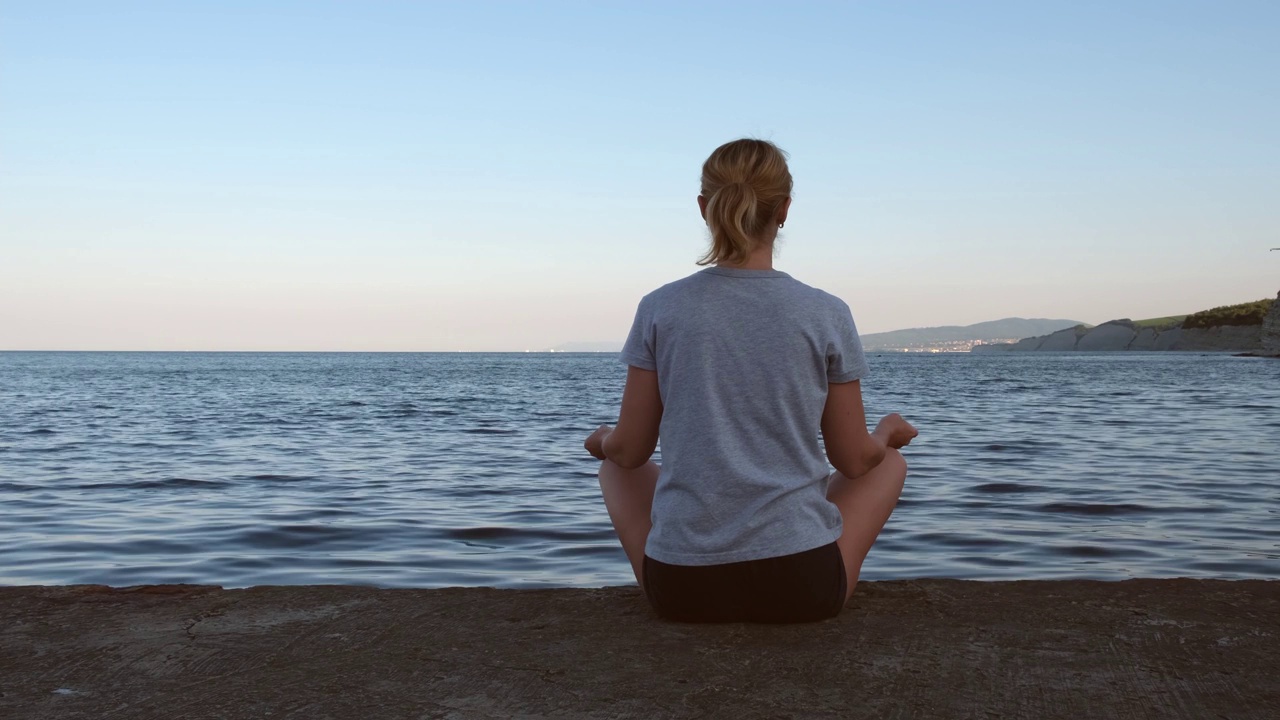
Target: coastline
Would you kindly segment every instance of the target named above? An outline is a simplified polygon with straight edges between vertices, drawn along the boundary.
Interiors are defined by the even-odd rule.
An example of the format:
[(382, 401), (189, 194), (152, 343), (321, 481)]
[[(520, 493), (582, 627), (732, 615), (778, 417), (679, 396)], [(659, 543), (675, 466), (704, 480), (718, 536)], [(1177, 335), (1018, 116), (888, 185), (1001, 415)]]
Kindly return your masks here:
[(1141, 579), (1113, 582), (1078, 580), (988, 582), (945, 580), (864, 582), (842, 616), (822, 623), (792, 626), (672, 624), (655, 619), (637, 588), (502, 590), (483, 588), (400, 590), (345, 586), (266, 586), (235, 590), (206, 586), (55, 586), (0, 587), (0, 716), (30, 718), (380, 717), (847, 717), (1197, 717), (1268, 718), (1280, 715), (1280, 580)]

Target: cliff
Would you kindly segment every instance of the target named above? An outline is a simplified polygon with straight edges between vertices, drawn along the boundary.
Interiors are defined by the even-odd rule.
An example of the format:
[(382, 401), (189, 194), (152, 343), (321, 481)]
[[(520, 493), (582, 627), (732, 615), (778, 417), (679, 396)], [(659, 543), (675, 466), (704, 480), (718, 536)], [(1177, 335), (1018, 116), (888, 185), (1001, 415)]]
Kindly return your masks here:
[[(1014, 343), (974, 346), (973, 352), (1042, 351), (1169, 351), (1236, 352), (1280, 354), (1280, 294), (1265, 316), (1259, 303), (1248, 303), (1194, 314), (1179, 322), (1154, 324), (1150, 321), (1137, 322), (1127, 319), (1113, 320), (1091, 328), (1081, 325), (1042, 336), (1022, 339)], [(1231, 313), (1242, 308), (1248, 309), (1248, 313)]]
[(1280, 293), (1278, 293), (1277, 298), (1274, 302), (1264, 321), (1261, 332), (1261, 347), (1262, 354), (1280, 357)]
[(1011, 351), (1157, 351), (1254, 352), (1262, 350), (1261, 325), (1245, 326), (1228, 326), (1188, 329), (1177, 327), (1165, 329), (1135, 327), (1128, 319), (1107, 322), (1090, 329), (1079, 327), (1060, 331), (1046, 336), (1024, 339), (1010, 345), (996, 345), (976, 346), (974, 352)]

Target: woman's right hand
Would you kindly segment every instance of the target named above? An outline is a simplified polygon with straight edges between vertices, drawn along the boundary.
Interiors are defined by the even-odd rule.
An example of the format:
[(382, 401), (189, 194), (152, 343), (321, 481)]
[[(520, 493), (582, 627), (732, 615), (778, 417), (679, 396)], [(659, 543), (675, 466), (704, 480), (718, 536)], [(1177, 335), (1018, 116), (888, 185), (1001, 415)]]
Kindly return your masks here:
[(918, 431), (897, 413), (891, 413), (880, 420), (874, 433), (884, 440), (886, 446), (893, 449), (899, 449), (909, 444), (911, 440), (918, 436)]

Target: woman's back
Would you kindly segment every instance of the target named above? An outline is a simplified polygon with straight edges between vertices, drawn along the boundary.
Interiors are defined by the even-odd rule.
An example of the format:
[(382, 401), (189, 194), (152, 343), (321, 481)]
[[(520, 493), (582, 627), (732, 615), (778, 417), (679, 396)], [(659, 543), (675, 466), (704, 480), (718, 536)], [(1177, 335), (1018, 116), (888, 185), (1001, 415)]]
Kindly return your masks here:
[(818, 432), (829, 383), (851, 382), (868, 372), (849, 309), (841, 300), (774, 270), (754, 270), (716, 266), (660, 288), (642, 299), (621, 359), (629, 365), (657, 372), (663, 408), (660, 432), (663, 460), (653, 505), (654, 524), (645, 551), (651, 558), (671, 564), (704, 565), (745, 561), (802, 551), (833, 541), (841, 534), (840, 512), (824, 496), (828, 468)]
[[(599, 478), (605, 506), (637, 578), (654, 608), (664, 617), (692, 621), (804, 622), (834, 616), (849, 598), (866, 555), (897, 501), (907, 473), (899, 452), (917, 431), (893, 413), (868, 433), (859, 380), (868, 371), (849, 309), (842, 301), (773, 269), (774, 244), (791, 206), (792, 178), (783, 152), (767, 140), (741, 139), (719, 146), (703, 164), (698, 208), (710, 231), (711, 247), (698, 263), (712, 267), (651, 292), (641, 302), (621, 359), (629, 365), (617, 427), (600, 426), (583, 444), (601, 463)], [(650, 458), (661, 441), (662, 466)], [(827, 460), (838, 470), (828, 476)]]

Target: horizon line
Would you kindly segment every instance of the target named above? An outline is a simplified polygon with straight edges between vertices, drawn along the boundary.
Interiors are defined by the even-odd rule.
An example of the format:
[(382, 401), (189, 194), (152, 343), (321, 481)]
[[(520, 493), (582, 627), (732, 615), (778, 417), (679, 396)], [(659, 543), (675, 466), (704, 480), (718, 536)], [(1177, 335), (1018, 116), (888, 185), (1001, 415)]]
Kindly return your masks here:
[(212, 354), (221, 353), (252, 354), (283, 354), (287, 353), (298, 354), (310, 353), (317, 354), (618, 354), (621, 350), (584, 350), (580, 351), (546, 350), (314, 350), (245, 350), (241, 349), (223, 350), (159, 349), (126, 350), (118, 349), (104, 350), (100, 349), (0, 349), (0, 353), (194, 353)]

